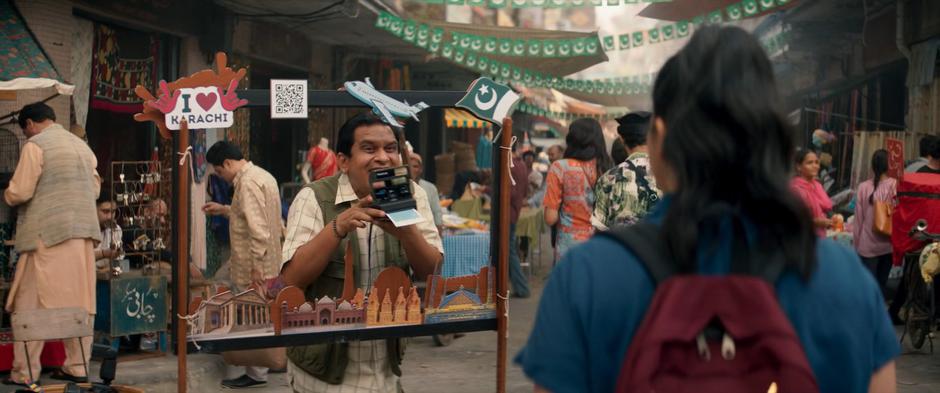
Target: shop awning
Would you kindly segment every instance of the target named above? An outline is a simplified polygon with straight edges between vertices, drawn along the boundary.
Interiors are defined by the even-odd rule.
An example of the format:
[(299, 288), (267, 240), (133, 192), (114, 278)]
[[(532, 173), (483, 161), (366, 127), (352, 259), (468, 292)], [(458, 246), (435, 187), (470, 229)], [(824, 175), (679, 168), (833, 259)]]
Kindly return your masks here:
[(23, 20), (8, 0), (0, 0), (0, 90), (19, 90), (52, 87), (56, 88), (59, 94), (70, 95), (75, 87), (61, 82), (60, 76), (53, 65), (29, 31)]
[(446, 127), (455, 128), (483, 128), (488, 124), (463, 110), (454, 108), (449, 108), (445, 110), (445, 117)]

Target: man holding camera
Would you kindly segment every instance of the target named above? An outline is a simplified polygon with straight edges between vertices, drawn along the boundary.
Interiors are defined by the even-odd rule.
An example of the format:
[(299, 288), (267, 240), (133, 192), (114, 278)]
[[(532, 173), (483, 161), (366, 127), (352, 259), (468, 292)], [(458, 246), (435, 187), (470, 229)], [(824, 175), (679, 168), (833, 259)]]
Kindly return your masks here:
[[(410, 181), (418, 212), (424, 220), (414, 225), (395, 227), (382, 211), (372, 206), (372, 186), (368, 178), (371, 171), (401, 166), (404, 146), (392, 129), (372, 113), (363, 113), (350, 118), (339, 130), (336, 147), (341, 174), (322, 179), (308, 185), (296, 195), (289, 212), (281, 275), (284, 284), (293, 285), (305, 290), (307, 300), (315, 300), (324, 296), (339, 297), (344, 291), (346, 265), (351, 263), (355, 287), (368, 289), (381, 271), (390, 265), (412, 270), (415, 278), (422, 279), (433, 273), (443, 257), (442, 243), (434, 222), (427, 195), (421, 187)], [(400, 365), (404, 349), (400, 339), (325, 344), (288, 348), (288, 370), (294, 392), (335, 392), (344, 391), (395, 393), (400, 391)]]

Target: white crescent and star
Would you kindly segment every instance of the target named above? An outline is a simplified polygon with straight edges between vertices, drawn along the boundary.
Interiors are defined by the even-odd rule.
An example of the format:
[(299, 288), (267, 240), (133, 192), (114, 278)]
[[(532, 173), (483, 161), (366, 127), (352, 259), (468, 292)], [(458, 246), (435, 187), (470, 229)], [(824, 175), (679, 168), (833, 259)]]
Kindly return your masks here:
[[(488, 85), (482, 85), (479, 89), (477, 94), (475, 94), (474, 98), (475, 104), (478, 108), (484, 111), (490, 110), (496, 105), (497, 99), (497, 95), (495, 91), (490, 91)], [(491, 92), (489, 100), (485, 101), (481, 101), (481, 97), (486, 95)]]

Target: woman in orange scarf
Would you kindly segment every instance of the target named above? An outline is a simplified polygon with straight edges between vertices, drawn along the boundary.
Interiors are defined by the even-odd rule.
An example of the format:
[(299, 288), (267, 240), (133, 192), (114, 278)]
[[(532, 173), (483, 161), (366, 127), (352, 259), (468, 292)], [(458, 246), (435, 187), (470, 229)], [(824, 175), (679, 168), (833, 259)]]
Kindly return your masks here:
[(815, 152), (807, 149), (801, 149), (796, 152), (795, 161), (797, 174), (790, 182), (791, 189), (805, 202), (811, 213), (818, 237), (825, 237), (827, 228), (832, 225), (832, 220), (825, 214), (832, 210), (832, 203), (829, 197), (817, 179), (820, 168), (819, 159)]

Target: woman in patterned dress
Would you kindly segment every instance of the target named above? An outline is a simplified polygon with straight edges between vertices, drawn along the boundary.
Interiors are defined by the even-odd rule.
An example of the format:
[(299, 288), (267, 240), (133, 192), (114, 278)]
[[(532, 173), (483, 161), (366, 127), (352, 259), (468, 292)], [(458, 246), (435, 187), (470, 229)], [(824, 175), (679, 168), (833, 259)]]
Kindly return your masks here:
[(543, 203), (546, 224), (552, 226), (557, 223), (559, 227), (556, 242), (556, 260), (575, 244), (587, 240), (594, 232), (591, 221), (595, 198), (593, 187), (598, 177), (612, 167), (612, 161), (607, 153), (601, 126), (597, 120), (586, 118), (575, 120), (570, 126), (566, 141), (567, 147), (564, 153), (564, 158), (553, 163), (546, 178), (546, 191)]

